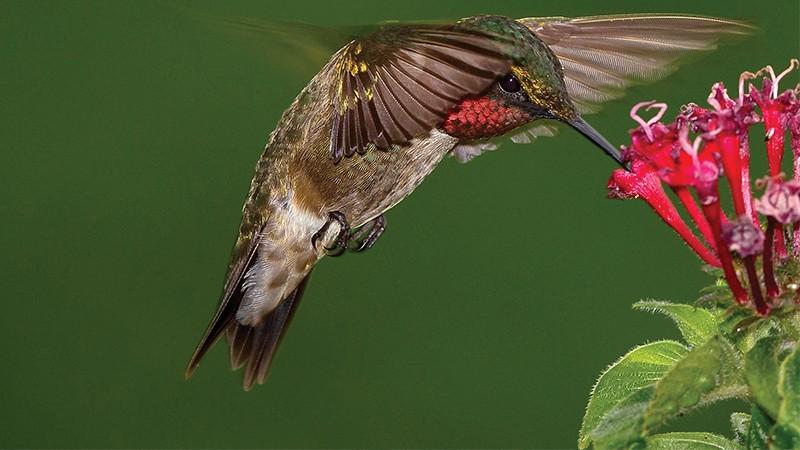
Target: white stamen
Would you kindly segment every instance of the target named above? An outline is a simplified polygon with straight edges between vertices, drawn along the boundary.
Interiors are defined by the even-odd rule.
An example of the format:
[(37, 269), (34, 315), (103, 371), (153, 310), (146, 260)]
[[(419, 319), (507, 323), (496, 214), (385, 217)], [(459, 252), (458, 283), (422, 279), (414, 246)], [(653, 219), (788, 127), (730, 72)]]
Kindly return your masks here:
[(689, 128), (685, 126), (680, 129), (679, 134), (679, 142), (683, 151), (692, 156), (693, 162), (696, 166), (698, 163), (698, 154), (702, 138), (698, 136), (691, 145), (688, 140), (689, 132)]
[[(668, 106), (664, 103), (656, 103), (654, 99), (650, 101), (647, 101), (638, 103), (632, 108), (629, 114), (632, 119), (637, 122), (645, 133), (649, 141), (653, 142), (654, 138), (650, 127), (661, 119), (664, 115), (668, 108)], [(650, 119), (646, 121), (637, 114), (643, 106), (647, 111), (656, 108), (660, 110)]]
[(665, 103), (655, 103), (650, 105), (645, 110), (649, 110), (657, 108), (660, 110), (651, 119), (647, 121), (647, 125), (650, 126), (658, 122), (664, 116), (669, 106)]
[(754, 73), (746, 71), (740, 75), (739, 80), (738, 91), (739, 93), (737, 101), (737, 106), (741, 107), (742, 106), (745, 94), (744, 91), (745, 81), (750, 79), (754, 79), (757, 75)]
[(800, 61), (796, 58), (792, 58), (788, 67), (782, 72), (778, 75), (776, 77), (770, 65), (769, 67), (769, 71), (772, 77), (773, 82), (772, 89), (772, 97), (773, 99), (777, 98), (778, 94), (778, 87), (780, 80), (792, 71), (800, 67)]

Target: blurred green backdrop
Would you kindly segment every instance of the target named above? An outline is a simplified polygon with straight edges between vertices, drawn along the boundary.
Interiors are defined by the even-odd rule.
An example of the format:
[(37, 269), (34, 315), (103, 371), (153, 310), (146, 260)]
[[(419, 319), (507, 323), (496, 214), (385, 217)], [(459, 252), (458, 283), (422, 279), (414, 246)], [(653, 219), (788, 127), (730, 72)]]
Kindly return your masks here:
[[(3, 291), (0, 387), (0, 446), (17, 447), (573, 447), (590, 387), (602, 369), (638, 342), (677, 335), (665, 319), (631, 311), (630, 304), (643, 296), (691, 302), (708, 279), (698, 270), (699, 262), (642, 203), (606, 201), (604, 186), (613, 164), (571, 130), (528, 146), (507, 147), (462, 166), (448, 159), (413, 196), (388, 214), (389, 230), (371, 252), (321, 262), (266, 384), (244, 394), (239, 375), (229, 372), (224, 344), (216, 347), (190, 382), (183, 381), (183, 368), (214, 310), (253, 166), (276, 120), (308, 78), (280, 69), (286, 64), (253, 46), (205, 27), (180, 10), (160, 2), (0, 2), (0, 108), (1, 164), (0, 285)], [(667, 100), (673, 106), (704, 99), (714, 80), (734, 84), (740, 72), (771, 64), (781, 68), (798, 52), (798, 2), (605, 1), (341, 2), (306, 0), (273, 4), (261, 1), (199, 2), (192, 5), (210, 13), (344, 25), (379, 21), (454, 18), (483, 13), (523, 16), (649, 12), (685, 12), (748, 19), (763, 29), (750, 39), (701, 58), (660, 84), (637, 88), (590, 121), (613, 142), (625, 143), (630, 103), (643, 99)], [(727, 411), (705, 412), (686, 418), (674, 428), (727, 430)]]

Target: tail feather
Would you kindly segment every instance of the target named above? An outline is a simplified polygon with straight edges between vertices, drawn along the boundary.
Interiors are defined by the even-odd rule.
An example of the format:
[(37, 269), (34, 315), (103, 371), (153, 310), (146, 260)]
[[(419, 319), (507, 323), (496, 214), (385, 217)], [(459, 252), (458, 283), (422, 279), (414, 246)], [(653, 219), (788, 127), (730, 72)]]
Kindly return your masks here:
[(298, 306), (311, 274), (310, 270), (295, 289), (285, 298), (257, 326), (242, 325), (235, 318), (238, 304), (242, 294), (238, 289), (234, 294), (231, 301), (221, 309), (194, 354), (186, 370), (186, 378), (190, 377), (202, 358), (224, 332), (226, 332), (230, 348), (230, 364), (234, 371), (246, 366), (243, 382), (244, 389), (250, 391), (255, 383), (263, 384), (277, 349)]
[(230, 324), (228, 334), (230, 349), (231, 366), (235, 369), (245, 366), (245, 371), (243, 379), (243, 386), (246, 391), (251, 390), (255, 383), (263, 385), (277, 349), (299, 304), (301, 298), (310, 276), (310, 271), (293, 292), (288, 295), (261, 323), (253, 327), (239, 324), (236, 320)]
[(243, 295), (242, 286), (242, 279), (246, 268), (250, 266), (258, 247), (258, 240), (251, 237), (238, 240), (233, 250), (233, 260), (229, 267), (224, 289), (217, 312), (209, 325), (188, 364), (185, 373), (186, 379), (190, 378), (204, 356), (217, 341), (223, 332), (228, 328), (229, 324), (235, 321), (235, 316), (240, 304)]
[(230, 348), (230, 362), (232, 370), (237, 370), (244, 366), (249, 357), (253, 341), (252, 336), (254, 329), (253, 327), (240, 325), (233, 323), (228, 328), (228, 340)]
[(235, 323), (235, 316), (239, 302), (237, 299), (224, 305), (220, 310), (212, 322), (212, 324), (206, 332), (201, 342), (196, 349), (185, 371), (185, 378), (190, 378), (204, 356), (217, 341), (226, 328), (233, 322)]

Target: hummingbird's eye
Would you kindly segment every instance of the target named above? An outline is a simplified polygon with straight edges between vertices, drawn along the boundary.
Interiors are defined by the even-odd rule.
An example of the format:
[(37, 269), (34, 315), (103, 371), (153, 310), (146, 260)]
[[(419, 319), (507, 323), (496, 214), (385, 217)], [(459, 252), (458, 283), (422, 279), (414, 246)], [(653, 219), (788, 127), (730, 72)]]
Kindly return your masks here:
[(521, 89), (521, 85), (517, 77), (512, 74), (507, 74), (500, 79), (499, 84), (502, 90), (508, 93), (518, 93)]

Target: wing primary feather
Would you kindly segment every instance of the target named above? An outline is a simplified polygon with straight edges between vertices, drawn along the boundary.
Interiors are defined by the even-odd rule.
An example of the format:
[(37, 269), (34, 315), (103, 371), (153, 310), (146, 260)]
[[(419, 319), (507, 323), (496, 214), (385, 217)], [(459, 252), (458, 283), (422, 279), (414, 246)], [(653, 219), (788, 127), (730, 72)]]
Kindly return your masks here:
[(409, 76), (407, 72), (400, 65), (393, 62), (388, 63), (392, 70), (392, 75), (396, 82), (404, 87), (414, 99), (418, 103), (437, 118), (443, 117), (450, 108), (457, 103), (449, 101), (440, 97), (438, 93), (434, 92), (422, 83)]
[(357, 106), (357, 122), (359, 125), (359, 146), (357, 150), (358, 154), (365, 154), (368, 148), (369, 139), (367, 130), (371, 126), (373, 126), (371, 122), (367, 120), (368, 115), (364, 114), (364, 110), (365, 106), (364, 101)]
[[(405, 55), (405, 52), (398, 52), (397, 59), (400, 62), (404, 62), (403, 66), (408, 70), (416, 70), (422, 75), (429, 77), (432, 82), (438, 84), (439, 96), (446, 96), (447, 99), (455, 103), (459, 102), (461, 96), (465, 95), (469, 92), (462, 87), (443, 77), (431, 69), (429, 61), (439, 64), (444, 64), (427, 55), (416, 53), (418, 57), (424, 58), (427, 61), (416, 62)], [(409, 77), (414, 77), (410, 73)]]
[(371, 121), (367, 123), (363, 109), (364, 110), (365, 104), (369, 102), (368, 95), (361, 78), (362, 71), (355, 78), (357, 92), (359, 92), (359, 98), (361, 100), (357, 102), (354, 113), (355, 118), (357, 145), (356, 151), (361, 154), (364, 153), (368, 145), (369, 139), (368, 134), (368, 128), (375, 125)]
[(354, 138), (353, 133), (353, 119), (352, 110), (348, 110), (344, 115), (343, 131), (344, 135), (343, 146), (343, 152), (345, 157), (349, 157), (353, 155), (352, 150)]
[[(365, 115), (364, 113), (368, 141), (378, 145), (377, 139), (381, 132), (381, 121), (375, 109), (375, 101), (369, 101), (362, 104), (362, 106), (367, 110)], [(370, 77), (374, 79), (370, 71)]]
[(412, 124), (414, 120), (407, 116), (404, 125), (403, 118), (397, 116), (399, 114), (408, 115), (404, 108), (399, 102), (386, 83), (384, 74), (385, 70), (380, 70), (379, 77), (376, 87), (376, 93), (382, 100), (385, 110), (389, 115), (392, 121), (400, 133), (400, 136), (392, 136), (393, 141), (398, 143), (410, 141), (413, 137), (413, 133), (406, 129), (405, 124)]
[(410, 55), (414, 55), (425, 58), (432, 63), (417, 65), (413, 67), (426, 67), (429, 72), (436, 70), (438, 80), (447, 80), (447, 83), (455, 87), (459, 92), (461, 96), (470, 94), (475, 92), (482, 87), (489, 84), (486, 78), (480, 78), (476, 80), (467, 73), (462, 72), (457, 68), (450, 65), (446, 62), (441, 60), (435, 55), (423, 49), (410, 47), (404, 50)]
[(658, 80), (672, 72), (684, 55), (714, 49), (722, 37), (747, 34), (753, 30), (749, 25), (736, 21), (698, 16), (669, 14), (663, 15), (644, 14), (640, 15), (600, 16), (570, 19), (565, 17), (531, 18), (519, 20), (544, 41), (562, 63), (567, 89), (581, 113), (596, 112), (602, 102), (622, 96), (626, 87), (637, 82)]
[(362, 140), (362, 129), (363, 119), (360, 113), (362, 105), (358, 104), (351, 113), (352, 115), (351, 123), (353, 127), (353, 134), (354, 140), (351, 144), (350, 150), (350, 156), (358, 152), (361, 152), (365, 144)]
[[(381, 149), (386, 149), (390, 146), (392, 142), (404, 142), (405, 136), (398, 126), (384, 102), (383, 95), (377, 89), (373, 98), (374, 109), (379, 118), (382, 128), (380, 139), (381, 142), (376, 142)], [(382, 143), (386, 143), (383, 145), (379, 145)]]
[[(424, 44), (430, 44), (445, 47), (459, 51), (469, 51), (499, 60), (504, 60), (505, 56), (500, 51), (500, 47), (491, 43), (495, 40), (489, 40), (485, 37), (472, 36), (468, 35), (448, 34), (443, 35), (433, 32), (423, 34), (409, 41)], [(433, 39), (425, 39), (430, 36)]]
[(569, 58), (562, 58), (561, 62), (564, 70), (568, 70), (577, 75), (581, 75), (597, 82), (605, 86), (609, 86), (621, 88), (624, 86), (624, 80), (617, 75), (601, 67), (585, 65)]
[[(385, 72), (387, 76), (387, 86), (395, 97), (401, 99), (404, 106), (404, 110), (423, 130), (429, 123), (438, 121), (442, 115), (433, 111), (431, 107), (421, 101), (411, 93), (409, 89), (398, 80), (392, 70), (393, 66), (390, 64)], [(415, 106), (413, 110), (410, 109)]]
[[(403, 95), (403, 91), (395, 86), (390, 75), (384, 69), (385, 75), (382, 76), (382, 87), (381, 85), (382, 94), (386, 94), (384, 99), (393, 117), (404, 136), (404, 142), (408, 142), (418, 133), (424, 130), (423, 122), (419, 118), (414, 116), (407, 108), (408, 99)], [(401, 101), (401, 95), (405, 101)], [(396, 88), (398, 92), (394, 92)]]
[[(495, 71), (484, 69), (476, 65), (469, 63), (469, 59), (459, 59), (452, 54), (465, 53), (436, 43), (427, 43), (423, 42), (414, 47), (444, 63), (466, 73), (470, 73), (478, 77), (486, 79), (494, 79), (500, 74)], [(472, 57), (475, 55), (465, 54), (463, 56)]]

